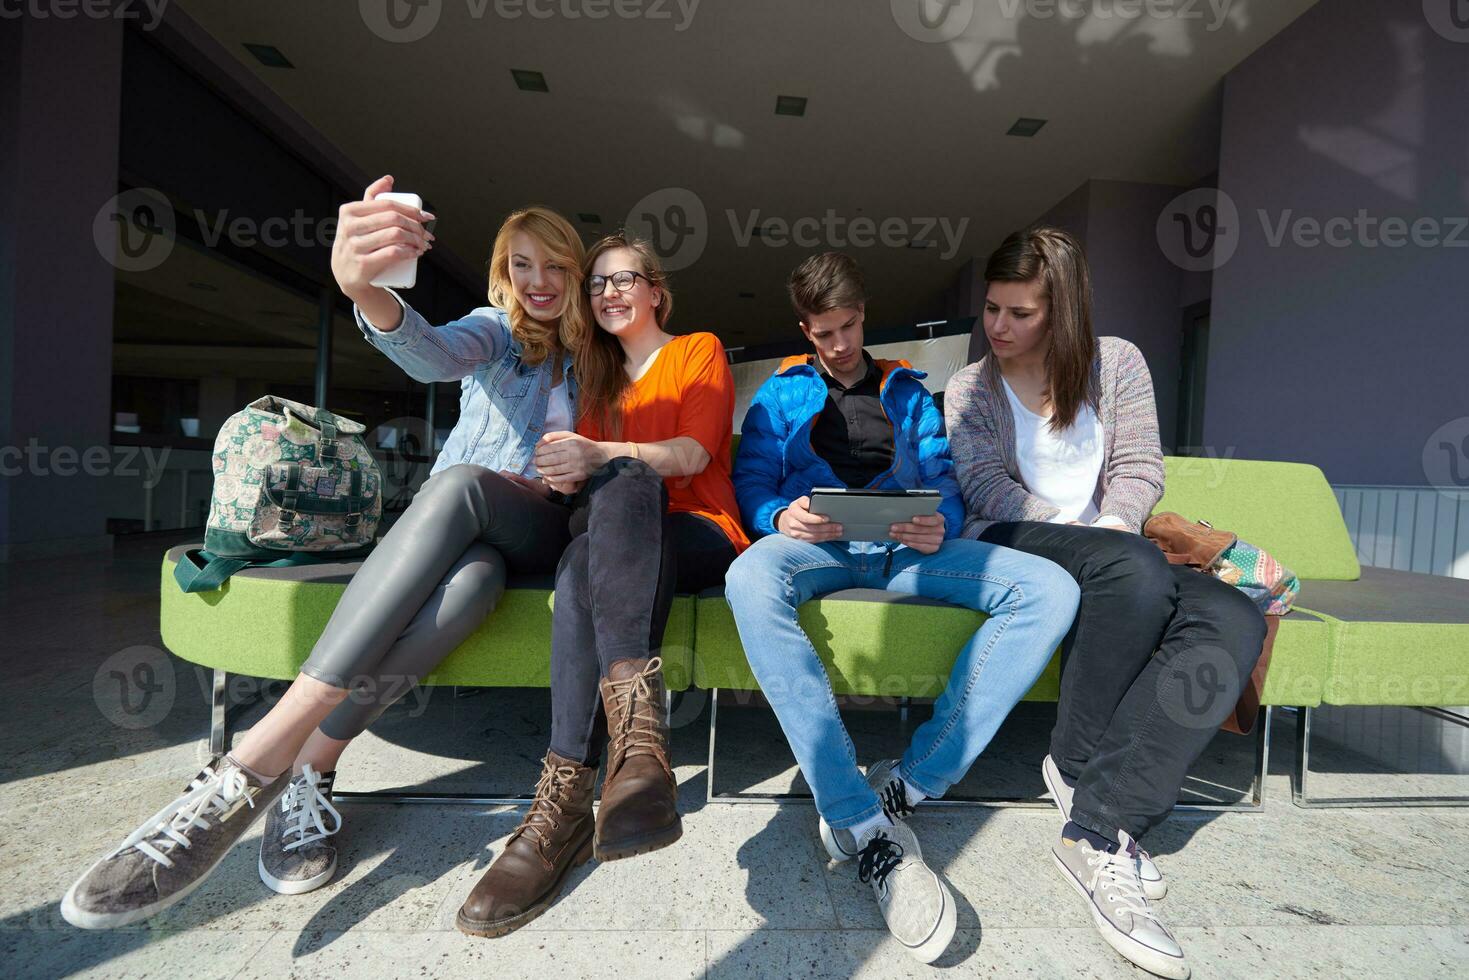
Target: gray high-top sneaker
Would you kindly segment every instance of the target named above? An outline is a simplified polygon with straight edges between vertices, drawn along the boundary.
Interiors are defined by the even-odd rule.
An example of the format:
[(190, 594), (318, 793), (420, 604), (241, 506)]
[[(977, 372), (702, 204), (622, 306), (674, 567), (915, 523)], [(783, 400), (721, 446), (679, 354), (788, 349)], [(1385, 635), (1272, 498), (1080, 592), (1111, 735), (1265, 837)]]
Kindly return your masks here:
[[(877, 795), (885, 815), (894, 823), (909, 817), (914, 811), (907, 801), (907, 796), (900, 774), (900, 760), (890, 759), (874, 763), (867, 771), (867, 782)], [(858, 856), (857, 842), (852, 832), (846, 829), (833, 829), (819, 815), (819, 831), (821, 839), (831, 859), (838, 862), (843, 862)]]
[(290, 778), (288, 772), (263, 785), (226, 756), (202, 770), (185, 792), (137, 828), (118, 847), (98, 861), (69, 889), (61, 904), (62, 915), (71, 925), (88, 929), (108, 929), (144, 920), (181, 900), (201, 884)]
[(342, 816), (331, 804), (331, 790), (336, 771), (319, 774), (308, 764), (294, 777), (276, 802), (269, 809), (262, 839), (258, 867), (261, 880), (275, 892), (282, 894), (302, 894), (320, 887), (331, 879), (337, 867), (337, 847), (329, 839), (342, 829)]
[(858, 871), (860, 881), (870, 882), (885, 921), (892, 935), (919, 961), (930, 964), (943, 953), (954, 936), (956, 925), (956, 904), (944, 880), (924, 863), (918, 842), (911, 828), (900, 822), (889, 826), (879, 826), (863, 835), (860, 841)]
[(1186, 980), (1190, 974), (1182, 949), (1150, 905), (1137, 875), (1136, 844), (1125, 831), (1119, 831), (1120, 848), (1115, 852), (1094, 849), (1088, 841), (1071, 842), (1061, 838), (1053, 848), (1053, 859), (1065, 878), (1088, 902), (1096, 925), (1104, 940), (1130, 962), (1154, 974), (1174, 980)]
[[(1060, 771), (1053, 758), (1047, 754), (1042, 763), (1042, 776), (1064, 821), (1069, 821), (1074, 789), (1073, 782)], [(1159, 901), (1167, 895), (1167, 884), (1159, 869), (1145, 850), (1138, 848), (1136, 854), (1138, 875), (1147, 898), (1152, 901)]]

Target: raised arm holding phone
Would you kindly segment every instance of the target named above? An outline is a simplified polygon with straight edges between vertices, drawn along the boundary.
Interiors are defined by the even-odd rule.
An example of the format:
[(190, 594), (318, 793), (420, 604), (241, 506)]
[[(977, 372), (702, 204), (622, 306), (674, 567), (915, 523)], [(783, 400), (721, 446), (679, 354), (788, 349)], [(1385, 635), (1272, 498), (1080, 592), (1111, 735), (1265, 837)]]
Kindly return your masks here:
[[(548, 499), (536, 479), (532, 430), (573, 428), (577, 394), (568, 354), (592, 327), (580, 277), (584, 247), (567, 219), (540, 207), (511, 213), (494, 240), (486, 305), (436, 327), (393, 292), (371, 283), (389, 278), (407, 282), (401, 266), (432, 249), (431, 213), (385, 197), (394, 181), (383, 176), (340, 210), (331, 268), (365, 338), (418, 382), (458, 382), (464, 390), (461, 415), (413, 502), (354, 575), (302, 670), (280, 701), (224, 756), (202, 770), (181, 794), (99, 859), (65, 895), (61, 912), (74, 926), (103, 929), (139, 922), (180, 901), (201, 884), (257, 817), (267, 817), (257, 866), (262, 881), (274, 891), (293, 895), (321, 887), (334, 876), (344, 819), (331, 803), (337, 760), (355, 736), (481, 625), (504, 593), (507, 571), (551, 572), (569, 541), (569, 507)], [(530, 377), (527, 384), (504, 384), (511, 377)]]

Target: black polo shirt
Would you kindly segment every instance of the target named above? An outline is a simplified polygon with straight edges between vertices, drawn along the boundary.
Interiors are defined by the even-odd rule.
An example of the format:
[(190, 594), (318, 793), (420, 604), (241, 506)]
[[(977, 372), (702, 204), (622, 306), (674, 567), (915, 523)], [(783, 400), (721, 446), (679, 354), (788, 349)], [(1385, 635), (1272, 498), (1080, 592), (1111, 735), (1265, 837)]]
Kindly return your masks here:
[(894, 430), (880, 402), (881, 373), (865, 349), (862, 356), (867, 365), (867, 373), (851, 387), (845, 387), (824, 370), (818, 357), (813, 362), (828, 387), (828, 396), (822, 411), (812, 426), (812, 449), (826, 461), (845, 485), (852, 488), (865, 487), (892, 466), (894, 455)]

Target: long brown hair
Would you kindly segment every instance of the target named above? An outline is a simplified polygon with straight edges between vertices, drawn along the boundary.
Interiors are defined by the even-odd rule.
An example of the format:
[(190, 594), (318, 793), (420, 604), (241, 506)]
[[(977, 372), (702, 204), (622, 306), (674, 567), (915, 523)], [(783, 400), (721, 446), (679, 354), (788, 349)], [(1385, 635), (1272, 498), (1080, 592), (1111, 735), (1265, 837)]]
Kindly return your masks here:
[[(1084, 403), (1098, 408), (1099, 395), (1093, 369), (1097, 346), (1092, 320), (1092, 292), (1088, 265), (1082, 246), (1072, 235), (1055, 227), (1037, 226), (1010, 234), (988, 259), (985, 270), (985, 282), (1039, 282), (1048, 302), (1047, 325), (1051, 342), (1045, 359), (1047, 391), (1052, 407), (1049, 429), (1057, 433), (1071, 426)], [(991, 386), (999, 388), (999, 370), (997, 358), (988, 357)]]
[[(632, 383), (624, 367), (625, 353), (614, 335), (594, 325), (587, 341), (575, 349), (575, 368), (579, 391), (580, 416), (594, 422), (614, 441), (620, 439), (622, 430), (622, 402)], [(628, 249), (637, 256), (641, 272), (661, 293), (661, 300), (655, 308), (655, 319), (660, 329), (665, 329), (673, 311), (673, 297), (658, 256), (649, 242), (619, 233), (600, 238), (588, 251), (582, 267), (582, 280), (590, 275), (596, 261), (603, 253), (618, 249)]]
[[(583, 265), (585, 250), (581, 239), (569, 221), (556, 212), (541, 206), (532, 206), (510, 213), (496, 235), (490, 260), (488, 297), (491, 304), (508, 312), (512, 337), (522, 345), (522, 362), (534, 366), (540, 364), (555, 351), (564, 350), (576, 353), (594, 330), (586, 297), (582, 288)], [(515, 234), (522, 231), (534, 238), (565, 271), (562, 312), (554, 324), (532, 318), (515, 298), (510, 272), (511, 242)]]

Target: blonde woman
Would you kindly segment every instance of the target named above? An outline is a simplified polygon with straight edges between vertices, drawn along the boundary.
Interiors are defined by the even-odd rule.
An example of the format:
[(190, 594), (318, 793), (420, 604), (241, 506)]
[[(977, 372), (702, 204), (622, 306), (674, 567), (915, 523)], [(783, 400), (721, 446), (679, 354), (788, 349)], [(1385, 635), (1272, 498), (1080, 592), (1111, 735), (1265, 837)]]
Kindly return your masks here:
[[(286, 694), (231, 752), (204, 769), (182, 793), (92, 866), (64, 897), (61, 913), (81, 928), (109, 928), (140, 921), (183, 899), (205, 879), (255, 819), (268, 812), (258, 868), (263, 881), (278, 893), (301, 893), (323, 886), (335, 872), (341, 816), (331, 804), (331, 785), (341, 752), (388, 704), (468, 637), (494, 608), (503, 592), (507, 572), (550, 572), (569, 542), (569, 509), (561, 493), (542, 493), (533, 452), (541, 432), (571, 428), (577, 415), (571, 355), (592, 330), (581, 280), (584, 249), (571, 224), (552, 211), (534, 206), (510, 215), (496, 236), (489, 271), (489, 303), (450, 323), (434, 327), (390, 290), (370, 285), (385, 267), (433, 248), (427, 212), (376, 198), (392, 188), (392, 177), (383, 177), (341, 210), (331, 267), (365, 338), (419, 382), (460, 382), (462, 415), (411, 505), (356, 573), (307, 661)], [(557, 490), (576, 490), (574, 482), (562, 481)]]

